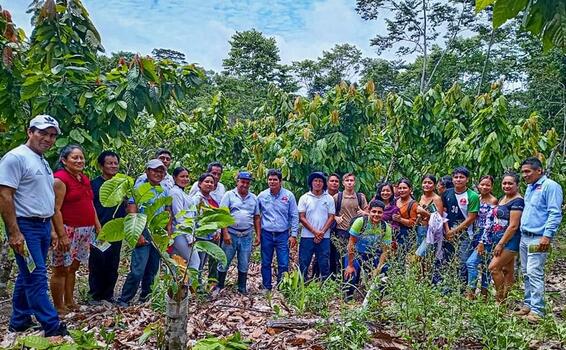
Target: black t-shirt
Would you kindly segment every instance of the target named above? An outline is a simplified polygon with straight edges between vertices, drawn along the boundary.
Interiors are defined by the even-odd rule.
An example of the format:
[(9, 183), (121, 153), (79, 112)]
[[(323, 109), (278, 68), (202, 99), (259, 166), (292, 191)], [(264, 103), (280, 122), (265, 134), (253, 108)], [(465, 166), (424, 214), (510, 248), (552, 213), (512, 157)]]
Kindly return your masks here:
[(94, 195), (94, 205), (99, 221), (102, 226), (109, 221), (115, 218), (125, 217), (126, 213), (126, 201), (119, 205), (118, 211), (115, 207), (104, 207), (100, 202), (99, 195), (100, 189), (105, 180), (101, 175), (95, 179), (91, 181), (91, 187), (93, 191)]
[(505, 232), (509, 226), (510, 214), (513, 210), (523, 211), (524, 207), (524, 198), (515, 198), (507, 203), (498, 205), (494, 210), (494, 220), (493, 231), (496, 233)]

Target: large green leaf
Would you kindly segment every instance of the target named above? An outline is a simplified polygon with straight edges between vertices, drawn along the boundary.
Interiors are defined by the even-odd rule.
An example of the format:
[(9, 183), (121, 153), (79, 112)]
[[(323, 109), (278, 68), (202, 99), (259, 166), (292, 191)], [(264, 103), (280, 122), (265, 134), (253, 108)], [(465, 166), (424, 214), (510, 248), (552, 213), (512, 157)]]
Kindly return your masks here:
[(171, 205), (172, 201), (172, 197), (168, 196), (166, 197), (162, 197), (155, 199), (155, 201), (147, 206), (144, 211), (151, 221), (153, 217), (158, 210), (164, 207), (169, 206)]
[(168, 211), (164, 211), (152, 217), (150, 223), (148, 226), (151, 230), (161, 228), (161, 229), (166, 227), (170, 220), (170, 214)]
[(215, 223), (211, 223), (203, 225), (202, 225), (198, 227), (195, 231), (195, 236), (203, 238), (203, 237), (207, 237), (208, 235), (216, 232), (219, 228)]
[(204, 252), (208, 254), (221, 263), (226, 267), (227, 261), (226, 255), (223, 250), (217, 245), (211, 242), (207, 241), (198, 241), (194, 243), (194, 249), (199, 252)]
[(125, 236), (124, 228), (124, 224), (125, 218), (118, 218), (110, 221), (105, 224), (102, 228), (98, 235), (98, 239), (101, 240), (111, 242), (115, 242), (123, 240)]
[(103, 206), (108, 207), (114, 207), (120, 204), (128, 194), (131, 184), (132, 179), (126, 175), (120, 174), (116, 174), (113, 178), (108, 180), (103, 183), (100, 189), (100, 201)]
[(235, 223), (235, 219), (233, 217), (230, 213), (226, 211), (227, 212), (220, 212), (205, 216), (199, 219), (199, 225), (203, 225), (211, 223), (215, 223), (216, 224), (218, 228), (222, 228), (230, 226), (234, 224)]
[(496, 29), (508, 20), (513, 18), (517, 16), (519, 12), (525, 9), (529, 0), (496, 0), (493, 11), (493, 24)]
[(130, 247), (135, 247), (137, 242), (145, 227), (147, 222), (147, 215), (140, 213), (129, 213), (124, 219), (124, 226), (125, 240)]
[(147, 182), (146, 182), (137, 187), (134, 191), (134, 197), (136, 200), (136, 204), (141, 205), (142, 205), (152, 200), (155, 196), (156, 195), (151, 184)]

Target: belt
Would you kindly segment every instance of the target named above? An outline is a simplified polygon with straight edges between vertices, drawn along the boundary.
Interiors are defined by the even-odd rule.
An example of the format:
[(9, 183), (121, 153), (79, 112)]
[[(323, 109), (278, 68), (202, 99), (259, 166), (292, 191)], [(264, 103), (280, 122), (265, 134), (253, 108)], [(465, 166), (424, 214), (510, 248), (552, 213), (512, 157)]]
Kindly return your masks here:
[(536, 236), (542, 236), (542, 234), (537, 234), (532, 232), (526, 231), (521, 231), (522, 235), (533, 237)]
[(45, 223), (50, 221), (51, 219), (51, 217), (17, 217), (17, 220), (22, 220), (34, 222), (38, 222)]
[(273, 235), (286, 234), (290, 233), (289, 232), (288, 230), (282, 231), (274, 231), (263, 229), (261, 230), (267, 233), (269, 233)]
[(233, 230), (239, 232), (247, 232), (251, 230), (252, 230), (252, 226), (249, 227), (245, 229), (238, 229), (233, 227), (229, 227), (229, 230)]

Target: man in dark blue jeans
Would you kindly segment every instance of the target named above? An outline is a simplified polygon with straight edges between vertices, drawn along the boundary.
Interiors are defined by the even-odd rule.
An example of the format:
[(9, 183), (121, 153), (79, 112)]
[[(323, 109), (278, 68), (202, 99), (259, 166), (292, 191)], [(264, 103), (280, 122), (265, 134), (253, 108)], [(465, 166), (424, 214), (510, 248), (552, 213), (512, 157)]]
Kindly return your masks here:
[(39, 115), (32, 119), (27, 132), (28, 138), (27, 142), (8, 152), (0, 161), (0, 212), (7, 228), (9, 243), (14, 250), (19, 272), (14, 288), (12, 308), (13, 310), (8, 329), (13, 332), (21, 332), (35, 326), (30, 316), (34, 315), (41, 325), (47, 337), (56, 336), (63, 336), (68, 334), (65, 324), (60, 322), (59, 317), (47, 294), (47, 277), (46, 260), (50, 244), (64, 251), (69, 250), (69, 241), (67, 236), (57, 237), (51, 230), (51, 218), (54, 213), (55, 196), (53, 187), (54, 181), (52, 172), (43, 155), (54, 143), (60, 131), (58, 123), (54, 118), (46, 115)]
[[(141, 282), (141, 290), (139, 298), (139, 302), (145, 302), (149, 296), (154, 279), (159, 269), (160, 259), (159, 251), (151, 244), (151, 236), (146, 227), (140, 236), (136, 248), (133, 250), (130, 265), (130, 271), (123, 286), (121, 295), (117, 303), (117, 306), (126, 307), (134, 297)], [(166, 169), (163, 163), (157, 159), (151, 159), (146, 166), (147, 181), (152, 185), (151, 190), (154, 194), (153, 199), (146, 205), (151, 205), (157, 198), (169, 196), (167, 190), (160, 185), (166, 173)], [(128, 213), (144, 213), (144, 206), (138, 207), (133, 198), (129, 201), (127, 209)], [(156, 215), (165, 210), (171, 211), (169, 207), (162, 207), (154, 213)], [(171, 234), (171, 219), (167, 226), (167, 231)], [(144, 183), (137, 183), (140, 186)]]
[(293, 249), (296, 245), (296, 239), (298, 227), (298, 213), (296, 199), (292, 192), (282, 187), (282, 175), (280, 171), (275, 169), (268, 170), (268, 188), (260, 193), (258, 197), (261, 220), (261, 264), (262, 284), (264, 289), (268, 291), (272, 289), (272, 264), (274, 252), (277, 254), (277, 281), (280, 282), (282, 274), (288, 271), (289, 267), (289, 243)]

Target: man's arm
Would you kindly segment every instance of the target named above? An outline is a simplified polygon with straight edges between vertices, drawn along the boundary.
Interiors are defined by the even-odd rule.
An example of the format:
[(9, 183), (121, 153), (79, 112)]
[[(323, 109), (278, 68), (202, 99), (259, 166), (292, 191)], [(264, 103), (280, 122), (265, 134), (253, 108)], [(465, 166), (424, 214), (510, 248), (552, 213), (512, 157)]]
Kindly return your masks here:
[(448, 231), (449, 241), (456, 234), (458, 234), (466, 230), (469, 226), (473, 224), (477, 217), (477, 212), (473, 213), (468, 213), (468, 217), (462, 222), (454, 228), (453, 228)]
[(289, 199), (289, 211), (288, 215), (290, 224), (291, 232), (291, 236), (293, 237), (297, 237), (299, 224), (299, 217), (297, 203), (295, 198), (292, 194)]
[(254, 227), (256, 235), (255, 238), (255, 242), (254, 242), (256, 246), (260, 244), (261, 240), (261, 218), (259, 214), (255, 214), (257, 215), (254, 215)]
[(562, 188), (557, 184), (553, 184), (548, 189), (547, 205), (548, 211), (548, 218), (546, 222), (544, 231), (542, 236), (552, 239), (556, 233), (561, 222), (562, 218), (562, 211), (561, 209), (563, 201), (563, 195)]
[(306, 213), (304, 212), (300, 212), (299, 215), (299, 220), (302, 225), (308, 230), (312, 232), (314, 234), (318, 231), (310, 224), (306, 218)]
[(14, 196), (16, 189), (9, 187), (0, 185), (0, 213), (7, 229), (9, 244), (17, 254), (23, 255), (24, 237), (17, 224), (14, 201)]

